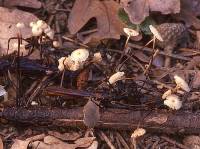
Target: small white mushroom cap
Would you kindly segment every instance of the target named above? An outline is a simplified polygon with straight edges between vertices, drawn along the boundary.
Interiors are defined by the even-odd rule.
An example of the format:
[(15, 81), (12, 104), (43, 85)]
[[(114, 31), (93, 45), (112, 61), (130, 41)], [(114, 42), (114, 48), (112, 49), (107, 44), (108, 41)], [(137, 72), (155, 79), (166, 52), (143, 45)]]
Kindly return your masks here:
[(166, 97), (172, 94), (172, 90), (170, 89), (168, 90), (162, 95), (162, 99), (166, 99)]
[(187, 92), (190, 92), (190, 88), (188, 84), (184, 79), (177, 75), (175, 75), (174, 78), (177, 85), (179, 87), (183, 90)]
[(65, 67), (64, 64), (65, 59), (67, 59), (67, 57), (60, 57), (62, 58), (58, 59), (58, 64), (59, 62), (58, 69), (61, 71), (63, 71)]
[(134, 131), (131, 136), (131, 138), (137, 138), (144, 135), (146, 132), (146, 130), (142, 128), (138, 128), (135, 130)]
[(69, 56), (67, 57), (62, 57), (58, 60), (59, 66), (58, 64), (58, 69), (61, 71), (63, 71), (65, 68), (71, 71), (75, 71), (83, 67), (82, 66), (79, 62), (74, 62), (73, 59), (72, 61), (70, 56)]
[(139, 34), (139, 32), (135, 30), (128, 28), (123, 28), (124, 32), (129, 36), (138, 36)]
[(159, 41), (163, 42), (164, 41), (162, 37), (158, 31), (153, 25), (149, 25), (149, 28), (152, 33)]
[(82, 63), (82, 62), (86, 61), (89, 56), (89, 51), (86, 49), (78, 49), (74, 51), (70, 54), (72, 55), (70, 56), (73, 61)]
[(182, 102), (177, 95), (172, 94), (172, 95), (167, 96), (166, 99), (165, 101), (164, 99), (164, 105), (165, 105), (174, 110), (179, 110), (182, 106)]
[(117, 72), (111, 76), (108, 81), (109, 81), (110, 84), (113, 84), (118, 81), (122, 79), (123, 79), (125, 73), (123, 72)]
[(43, 29), (43, 30), (47, 28), (48, 26), (46, 22), (42, 20), (38, 20), (37, 23), (36, 23), (39, 28)]
[(29, 26), (32, 27), (37, 24), (35, 23), (37, 22), (30, 22)]
[(33, 25), (32, 28), (32, 32), (33, 36), (40, 36), (42, 34), (43, 30), (39, 27), (37, 25)]
[(52, 30), (51, 31), (46, 33), (47, 36), (52, 40), (53, 40), (55, 32)]

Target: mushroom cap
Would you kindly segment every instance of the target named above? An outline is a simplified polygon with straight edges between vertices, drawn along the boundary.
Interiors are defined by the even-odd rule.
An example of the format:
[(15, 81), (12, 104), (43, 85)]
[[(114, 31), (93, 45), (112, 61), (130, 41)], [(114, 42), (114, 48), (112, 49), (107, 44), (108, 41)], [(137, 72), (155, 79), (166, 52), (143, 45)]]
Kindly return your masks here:
[(36, 23), (38, 27), (42, 29), (46, 29), (48, 26), (46, 22), (42, 20), (38, 20)]
[(167, 96), (165, 101), (164, 99), (164, 105), (168, 106), (170, 108), (175, 110), (179, 110), (182, 106), (182, 102), (177, 95), (173, 94), (172, 94), (168, 96)]
[(110, 84), (113, 84), (118, 81), (122, 79), (123, 78), (125, 73), (123, 72), (118, 72), (114, 74), (108, 79), (110, 80), (108, 80)]
[(179, 87), (185, 91), (188, 92), (190, 92), (190, 88), (188, 84), (184, 79), (177, 75), (175, 75), (174, 78), (177, 85)]
[(137, 138), (144, 135), (146, 132), (146, 130), (142, 128), (138, 128), (135, 130), (134, 131), (131, 136), (131, 138)]
[(153, 25), (149, 25), (149, 28), (152, 33), (156, 38), (157, 39), (162, 42), (164, 41), (162, 37), (158, 31)]
[(128, 28), (123, 28), (124, 32), (129, 36), (138, 36), (139, 34), (139, 32), (135, 30)]
[(89, 56), (89, 51), (86, 49), (78, 49), (72, 52), (70, 57), (72, 58), (70, 59), (76, 62), (81, 62), (79, 63), (86, 61)]
[(33, 25), (32, 28), (32, 32), (33, 36), (40, 36), (42, 34), (43, 30), (39, 27), (37, 25)]
[(166, 99), (166, 97), (171, 95), (172, 94), (172, 90), (171, 89), (167, 90), (162, 96), (162, 99)]

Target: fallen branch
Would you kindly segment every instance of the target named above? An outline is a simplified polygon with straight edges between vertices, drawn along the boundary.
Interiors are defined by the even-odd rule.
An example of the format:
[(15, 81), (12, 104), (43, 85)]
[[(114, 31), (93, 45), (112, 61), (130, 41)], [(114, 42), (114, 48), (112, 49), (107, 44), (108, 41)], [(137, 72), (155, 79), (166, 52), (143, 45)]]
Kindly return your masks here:
[[(192, 133), (200, 133), (200, 112), (192, 113), (184, 111), (170, 112), (165, 110), (149, 111), (137, 111), (121, 109), (106, 109), (101, 111), (101, 118), (98, 124), (97, 128), (121, 129), (127, 130), (133, 129), (139, 126), (153, 130), (157, 132), (164, 132), (173, 133), (177, 132)], [(64, 109), (39, 107), (41, 108), (34, 108), (30, 109), (22, 108), (6, 108), (0, 113), (0, 117), (9, 120), (16, 122), (34, 124), (40, 124), (45, 123), (54, 125), (58, 126), (85, 127), (83, 121), (83, 108)]]

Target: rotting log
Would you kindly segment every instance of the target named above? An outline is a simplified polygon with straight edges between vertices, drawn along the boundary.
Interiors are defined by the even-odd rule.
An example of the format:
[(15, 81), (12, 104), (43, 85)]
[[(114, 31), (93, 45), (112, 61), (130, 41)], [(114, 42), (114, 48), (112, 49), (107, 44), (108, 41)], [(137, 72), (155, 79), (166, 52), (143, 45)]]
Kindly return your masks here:
[[(121, 129), (126, 130), (130, 130), (134, 129), (139, 126), (140, 127), (147, 128), (154, 131), (159, 132), (164, 132), (173, 133), (177, 132), (188, 133), (200, 133), (200, 110), (194, 113), (186, 111), (180, 111), (170, 112), (165, 110), (145, 111), (139, 111), (120, 109), (102, 109), (101, 112), (101, 117), (100, 121), (97, 126), (97, 128)], [(48, 123), (53, 125), (60, 126), (80, 127), (85, 128), (83, 121), (83, 108), (74, 108), (70, 109), (64, 108), (65, 109), (40, 107), (28, 109), (24, 108), (17, 108), (7, 108), (3, 109), (0, 113), (0, 117), (5, 119), (19, 123), (26, 123), (35, 124)]]

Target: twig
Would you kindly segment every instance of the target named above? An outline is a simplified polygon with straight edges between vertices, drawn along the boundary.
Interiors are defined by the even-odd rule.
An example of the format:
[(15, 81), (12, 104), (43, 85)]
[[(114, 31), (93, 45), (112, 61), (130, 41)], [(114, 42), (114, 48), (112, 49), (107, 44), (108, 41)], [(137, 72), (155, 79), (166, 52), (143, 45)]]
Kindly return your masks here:
[(74, 40), (65, 36), (62, 36), (62, 38), (66, 40), (74, 43), (84, 47), (86, 48), (90, 48), (88, 46), (79, 42), (77, 42)]
[(130, 149), (130, 147), (129, 147), (124, 139), (119, 132), (116, 132), (116, 134), (122, 144), (123, 144), (124, 148), (125, 149)]
[[(190, 58), (185, 57), (175, 54), (168, 54), (162, 51), (161, 51), (157, 54), (161, 55), (173, 57), (173, 58), (182, 60), (186, 61), (190, 61), (192, 59)], [(136, 49), (145, 51), (153, 53), (153, 50), (150, 48), (140, 46), (135, 44), (129, 43), (129, 45), (128, 43), (129, 47), (134, 48)]]
[(170, 138), (163, 136), (161, 136), (161, 138), (168, 142), (181, 148), (182, 149), (188, 149), (188, 147), (186, 147), (186, 146), (175, 141), (170, 139)]
[(109, 139), (102, 130), (101, 132), (100, 130), (99, 135), (103, 136), (102, 137), (110, 148), (111, 149), (117, 149), (115, 147)]

